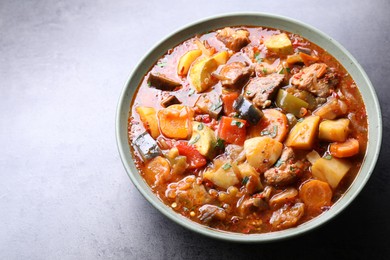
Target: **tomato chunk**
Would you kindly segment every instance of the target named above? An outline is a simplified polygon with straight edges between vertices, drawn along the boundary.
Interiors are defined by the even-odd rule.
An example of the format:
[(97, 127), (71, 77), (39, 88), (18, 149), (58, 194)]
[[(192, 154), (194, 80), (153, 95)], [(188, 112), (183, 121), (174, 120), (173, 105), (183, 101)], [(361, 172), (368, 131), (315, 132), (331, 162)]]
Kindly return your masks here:
[(187, 157), (188, 169), (196, 169), (204, 166), (207, 162), (206, 158), (202, 155), (199, 152), (196, 148), (190, 145), (189, 146), (187, 142), (178, 142), (176, 143), (176, 147), (178, 150), (180, 155), (182, 155)]
[(231, 92), (229, 93), (223, 93), (221, 96), (221, 98), (223, 102), (223, 108), (224, 114), (228, 116), (235, 111), (233, 107), (233, 105), (234, 101), (238, 98), (239, 94), (238, 92)]
[(246, 120), (235, 118), (223, 116), (221, 119), (218, 129), (218, 137), (228, 143), (233, 144), (239, 145), (243, 146), (245, 139), (246, 141), (246, 124), (247, 126)]

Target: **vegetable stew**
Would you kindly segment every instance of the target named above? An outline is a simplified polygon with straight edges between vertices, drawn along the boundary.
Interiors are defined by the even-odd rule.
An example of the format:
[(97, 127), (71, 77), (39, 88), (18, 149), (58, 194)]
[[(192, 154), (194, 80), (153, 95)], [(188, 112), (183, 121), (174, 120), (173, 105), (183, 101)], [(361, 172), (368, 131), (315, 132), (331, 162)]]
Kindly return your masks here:
[(154, 193), (168, 206), (178, 213), (194, 221), (213, 228), (237, 233), (264, 233), (294, 227), (316, 217), (329, 209), (346, 191), (353, 181), (361, 166), (367, 146), (367, 117), (365, 107), (358, 88), (348, 73), (337, 60), (320, 47), (298, 35), (270, 28), (242, 26), (238, 27), (228, 27), (196, 36), (167, 51), (155, 64), (140, 83), (132, 104), (128, 124), (129, 141), (137, 168)]

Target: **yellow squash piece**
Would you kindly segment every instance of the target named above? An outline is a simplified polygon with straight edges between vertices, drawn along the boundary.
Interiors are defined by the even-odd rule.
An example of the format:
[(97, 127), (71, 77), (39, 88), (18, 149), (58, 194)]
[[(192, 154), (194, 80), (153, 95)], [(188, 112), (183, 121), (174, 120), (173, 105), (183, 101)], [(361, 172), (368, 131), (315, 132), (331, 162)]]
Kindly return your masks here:
[(136, 108), (136, 112), (139, 114), (140, 118), (143, 123), (146, 130), (150, 132), (151, 136), (155, 139), (160, 135), (160, 130), (159, 130), (157, 118), (156, 111), (153, 107), (149, 107), (141, 106)]
[(214, 58), (204, 57), (200, 57), (193, 63), (190, 69), (189, 75), (191, 84), (192, 84), (198, 93), (204, 92), (206, 90), (210, 87), (217, 83), (217, 81), (212, 75), (212, 74), (218, 67), (219, 66), (217, 62)]
[(259, 172), (264, 172), (274, 164), (278, 159), (282, 153), (283, 145), (282, 143), (271, 138), (272, 137), (264, 136), (262, 137), (257, 137), (251, 138), (246, 140), (244, 144), (244, 148), (247, 160), (247, 162)]
[(230, 56), (228, 51), (222, 51), (220, 52), (219, 52), (213, 55), (212, 58), (216, 61), (218, 65), (222, 65), (226, 64), (226, 63)]
[(278, 54), (280, 54), (287, 55), (292, 53), (293, 51), (292, 43), (288, 37), (285, 33), (280, 33), (282, 34), (271, 36), (267, 41), (266, 39), (265, 45), (267, 49)]
[(302, 122), (298, 122), (292, 129), (289, 134), (285, 143), (286, 146), (298, 149), (302, 149), (307, 150), (312, 148), (313, 144), (318, 132), (318, 128), (320, 120), (320, 116), (310, 116), (305, 118)]
[(328, 159), (322, 158), (316, 160), (312, 167), (312, 174), (319, 180), (327, 182), (334, 190), (338, 185), (339, 183), (346, 174), (350, 170), (351, 166), (350, 162), (345, 160), (332, 157)]
[(204, 124), (199, 122), (193, 121), (192, 124), (192, 136), (190, 140), (189, 139), (189, 144), (192, 144), (202, 155), (207, 157), (210, 159), (214, 158), (215, 152), (215, 146), (217, 142), (217, 139), (214, 131), (210, 128)]
[(186, 76), (189, 70), (191, 65), (198, 57), (202, 55), (202, 51), (198, 49), (194, 49), (196, 50), (191, 50), (187, 52), (180, 58), (177, 69), (177, 74), (180, 76)]

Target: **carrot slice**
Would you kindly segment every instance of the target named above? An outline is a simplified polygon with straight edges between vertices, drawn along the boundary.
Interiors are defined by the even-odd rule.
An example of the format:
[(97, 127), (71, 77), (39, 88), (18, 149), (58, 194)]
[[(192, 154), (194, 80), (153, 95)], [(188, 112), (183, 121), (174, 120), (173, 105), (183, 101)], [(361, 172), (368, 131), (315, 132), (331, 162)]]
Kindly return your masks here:
[(191, 122), (193, 116), (193, 112), (187, 107), (182, 105), (172, 105), (168, 107), (159, 111), (158, 116), (160, 129), (164, 136), (169, 138), (180, 139), (187, 139), (191, 134), (192, 129)]
[(266, 109), (262, 111), (264, 115), (257, 125), (253, 126), (249, 128), (249, 138), (260, 136), (269, 136), (278, 141), (282, 143), (288, 133), (289, 128), (288, 127), (288, 121), (286, 115), (278, 110), (274, 109)]
[(328, 183), (318, 180), (309, 180), (302, 185), (299, 190), (299, 197), (309, 209), (314, 210), (320, 210), (324, 206), (331, 206), (332, 192), (331, 188)]
[(223, 116), (220, 122), (218, 129), (218, 136), (219, 138), (224, 140), (228, 143), (232, 144), (243, 145), (246, 138), (246, 121), (242, 119), (240, 119), (229, 117)]
[(228, 116), (232, 113), (234, 112), (233, 105), (234, 101), (238, 98), (239, 94), (240, 93), (234, 92), (231, 92), (227, 93), (223, 93), (221, 97), (221, 98), (223, 102), (223, 106), (224, 114)]
[(301, 52), (300, 51), (299, 55), (305, 65), (308, 66), (318, 61), (319, 59), (318, 57), (309, 55), (305, 53)]
[(340, 143), (338, 142), (330, 144), (330, 146), (329, 150), (332, 156), (339, 158), (351, 157), (359, 153), (359, 141), (353, 138), (349, 138), (344, 142)]

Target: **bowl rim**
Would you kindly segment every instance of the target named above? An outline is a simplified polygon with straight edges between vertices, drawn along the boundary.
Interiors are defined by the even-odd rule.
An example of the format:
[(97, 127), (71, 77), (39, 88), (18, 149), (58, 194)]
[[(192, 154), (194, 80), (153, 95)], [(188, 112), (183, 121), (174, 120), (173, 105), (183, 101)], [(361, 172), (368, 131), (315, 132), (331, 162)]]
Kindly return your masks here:
[[(115, 124), (116, 142), (122, 163), (127, 173), (134, 185), (144, 197), (150, 203), (165, 216), (184, 227), (197, 233), (221, 240), (239, 242), (269, 242), (281, 240), (297, 236), (317, 228), (334, 218), (348, 206), (357, 196), (366, 184), (374, 169), (379, 155), (382, 137), (382, 117), (379, 102), (374, 88), (364, 70), (357, 61), (344, 47), (331, 37), (314, 27), (298, 20), (276, 14), (260, 12), (235, 12), (233, 13), (226, 13), (210, 16), (188, 24), (176, 30), (158, 42), (151, 48), (146, 53), (137, 64), (133, 70), (126, 84), (123, 88), (118, 101), (116, 113)], [(368, 142), (365, 156), (361, 167), (355, 179), (342, 197), (326, 212), (315, 218), (296, 227), (274, 232), (257, 234), (246, 234), (229, 232), (213, 229), (190, 220), (176, 212), (159, 200), (156, 195), (152, 193), (150, 188), (145, 189), (145, 183), (139, 173), (135, 168), (130, 151), (130, 146), (127, 139), (127, 124), (125, 125), (123, 121), (127, 122), (127, 117), (124, 121), (124, 116), (129, 115), (130, 110), (130, 106), (125, 106), (130, 98), (130, 105), (133, 95), (128, 94), (131, 89), (131, 83), (133, 79), (139, 79), (135, 88), (136, 90), (140, 81), (145, 74), (139, 72), (142, 68), (143, 64), (150, 64), (146, 67), (151, 67), (155, 60), (148, 61), (149, 57), (178, 35), (183, 35), (187, 31), (194, 30), (201, 25), (221, 20), (228, 19), (239, 19), (244, 17), (248, 19), (269, 19), (286, 23), (290, 23), (300, 29), (307, 30), (322, 39), (327, 39), (346, 60), (343, 63), (338, 57), (334, 57), (344, 66), (348, 63), (356, 68), (356, 73), (366, 85), (365, 91), (369, 97), (363, 95), (362, 90), (358, 84), (364, 102), (366, 107), (368, 122)], [(378, 116), (369, 116), (368, 109)], [(368, 106), (367, 100), (371, 100), (374, 103)], [(232, 23), (230, 26), (239, 26), (237, 23)], [(361, 174), (363, 167), (365, 171), (364, 175)], [(227, 21), (224, 26), (229, 26)], [(175, 46), (180, 43), (170, 46), (170, 48)], [(213, 27), (209, 31), (217, 29)], [(199, 31), (199, 33), (205, 33), (205, 31)], [(249, 25), (243, 23), (242, 26)], [(274, 27), (276, 30), (281, 28)], [(272, 27), (270, 26), (262, 25), (266, 27)], [(349, 74), (351, 72), (346, 68)], [(323, 48), (320, 44), (315, 43)], [(162, 51), (165, 53), (167, 49)]]

